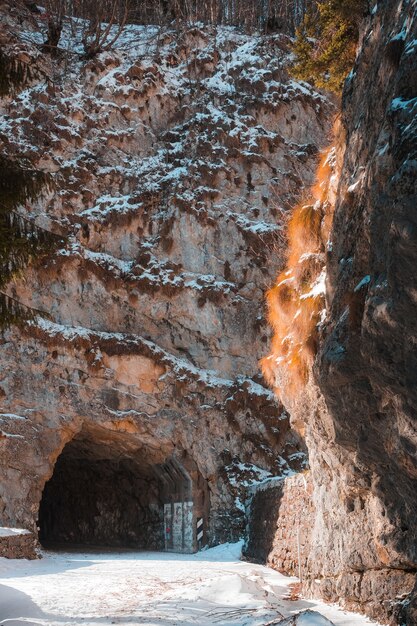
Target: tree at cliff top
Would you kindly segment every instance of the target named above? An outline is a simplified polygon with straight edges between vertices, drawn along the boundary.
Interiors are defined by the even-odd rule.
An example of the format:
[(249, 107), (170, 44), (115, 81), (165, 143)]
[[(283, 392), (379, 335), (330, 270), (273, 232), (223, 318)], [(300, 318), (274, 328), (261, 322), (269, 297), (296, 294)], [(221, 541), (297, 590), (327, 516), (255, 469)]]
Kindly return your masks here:
[[(249, 33), (258, 30), (266, 33), (275, 32), (284, 32), (292, 36), (308, 11), (316, 7), (317, 0), (261, 0), (257, 2), (249, 0), (102, 0), (99, 4), (94, 0), (42, 0), (42, 12), (37, 6), (30, 3), (33, 18), (42, 34), (44, 42), (43, 49), (53, 55), (57, 54), (65, 21), (70, 22), (73, 30), (75, 26), (81, 31), (80, 38), (86, 56), (91, 57), (100, 52), (111, 49), (119, 38), (127, 23), (138, 23), (164, 26), (173, 25), (177, 27), (201, 22), (207, 24), (222, 24), (240, 27)], [(30, 0), (14, 0), (27, 6)]]
[(297, 30), (294, 51), (296, 59), (292, 70), (295, 77), (309, 82), (318, 87), (337, 92), (341, 91), (345, 78), (352, 67), (355, 59), (360, 23), (369, 10), (369, 0), (321, 0), (315, 9), (308, 10), (301, 25)]
[(44, 0), (43, 5), (44, 10), (37, 22), (44, 37), (43, 49), (53, 55), (57, 53), (64, 25), (64, 20), (70, 17), (81, 18), (77, 24), (81, 31), (80, 36), (86, 57), (91, 57), (102, 51), (110, 50), (119, 38), (128, 20), (131, 4), (130, 0), (101, 0), (100, 4), (94, 0)]

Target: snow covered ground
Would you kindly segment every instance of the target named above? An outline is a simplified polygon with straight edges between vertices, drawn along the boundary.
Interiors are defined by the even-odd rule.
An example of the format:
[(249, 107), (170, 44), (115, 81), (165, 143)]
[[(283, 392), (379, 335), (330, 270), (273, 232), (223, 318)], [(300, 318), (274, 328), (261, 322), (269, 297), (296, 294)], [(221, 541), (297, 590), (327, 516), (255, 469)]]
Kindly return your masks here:
[[(76, 625), (139, 624), (149, 626), (193, 625), (250, 626), (264, 626), (278, 623), (279, 614), (287, 617), (305, 610), (317, 611), (337, 626), (361, 626), (374, 623), (368, 619), (316, 601), (284, 599), (289, 595), (289, 585), (296, 581), (265, 567), (239, 561), (241, 544), (226, 544), (195, 555), (185, 555), (145, 552), (44, 552), (44, 558), (38, 561), (0, 559), (0, 625), (11, 626), (34, 624), (55, 626)], [(296, 623), (302, 626), (324, 626), (330, 622), (314, 613), (307, 613)]]

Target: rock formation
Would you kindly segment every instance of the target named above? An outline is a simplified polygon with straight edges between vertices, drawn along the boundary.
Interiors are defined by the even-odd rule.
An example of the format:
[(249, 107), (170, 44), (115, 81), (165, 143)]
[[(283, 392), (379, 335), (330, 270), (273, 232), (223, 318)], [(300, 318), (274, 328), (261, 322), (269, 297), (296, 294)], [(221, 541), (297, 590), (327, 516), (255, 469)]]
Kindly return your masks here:
[[(364, 35), (357, 64), (345, 87), (343, 109), (346, 132), (346, 148), (332, 232), (332, 251), (328, 259), (328, 314), (315, 367), (315, 376), (326, 403), (328, 419), (313, 419), (311, 423), (311, 450), (319, 452), (313, 473), (321, 475), (321, 511), (333, 511), (333, 529), (325, 519), (315, 529), (314, 534), (336, 545), (342, 557), (342, 570), (335, 560), (331, 570), (326, 556), (325, 569), (337, 575), (328, 586), (353, 599), (356, 593), (366, 609), (375, 614), (389, 613), (398, 596), (402, 599), (415, 580), (417, 527), (415, 518), (417, 465), (414, 405), (415, 383), (414, 317), (415, 253), (414, 235), (415, 221), (417, 134), (415, 107), (417, 92), (416, 77), (416, 21), (414, 2), (383, 2), (376, 6)], [(323, 435), (336, 444), (329, 459), (323, 445)], [(334, 469), (329, 482), (328, 464)], [(416, 615), (407, 622), (416, 623)]]
[[(237, 538), (244, 529), (243, 497), (251, 483), (305, 467), (301, 438), (289, 429), (288, 414), (263, 383), (257, 364), (271, 337), (263, 317), (263, 292), (284, 267), (286, 216), (313, 183), (320, 148), (327, 144), (334, 108), (324, 96), (288, 77), (289, 40), (283, 35), (263, 37), (243, 35), (232, 29), (192, 29), (179, 33), (129, 25), (115, 50), (82, 60), (72, 31), (64, 33), (66, 52), (53, 59), (39, 49), (34, 29), (24, 16), (1, 9), (0, 65), (7, 70), (0, 82), (0, 151), (14, 182), (1, 181), (2, 192), (16, 186), (11, 223), (20, 224), (29, 240), (39, 230), (57, 236), (46, 253), (19, 256), (0, 304), (5, 323), (1, 341), (0, 522), (6, 526), (41, 530), (41, 539), (171, 549), (178, 538), (168, 520), (191, 515), (191, 536), (182, 528), (183, 549), (197, 548), (201, 522), (204, 543)], [(311, 473), (265, 484), (253, 493), (247, 554), (293, 574), (302, 569), (304, 592), (335, 600), (392, 624), (417, 624), (416, 577), (417, 566), (415, 390), (416, 124), (416, 26), (414, 1), (378, 2), (364, 24), (357, 62), (344, 87), (341, 130), (328, 160), (327, 182), (314, 205), (299, 210), (304, 226), (313, 219), (316, 231), (297, 256), (298, 302), (315, 304), (299, 313), (289, 307), (293, 328), (307, 319), (305, 354), (287, 346), (271, 362), (294, 427), (307, 443)], [(303, 366), (296, 385), (285, 385), (287, 355)], [(29, 174), (42, 172), (36, 185), (28, 185)], [(2, 257), (3, 272), (11, 271)]]
[(287, 77), (288, 40), (285, 36), (249, 37), (227, 28), (160, 33), (156, 28), (128, 27), (115, 50), (86, 61), (80, 58), (71, 31), (65, 34), (63, 46), (71, 51), (53, 58), (39, 51), (30, 24), (12, 13), (2, 14), (1, 52), (18, 67), (31, 68), (20, 74), (24, 85), (3, 95), (0, 102), (0, 145), (3, 158), (47, 175), (47, 183), (35, 197), (18, 203), (17, 214), (64, 239), (54, 253), (36, 258), (7, 284), (7, 294), (30, 319), (3, 330), (0, 353), (1, 453), (0, 518), (3, 525), (34, 529), (39, 523), (43, 540), (121, 544), (161, 548), (171, 529), (163, 525), (164, 503), (191, 502), (204, 523), (204, 540), (211, 543), (239, 537), (244, 525), (244, 487), (257, 480), (304, 466), (303, 445), (289, 429), (288, 415), (263, 383), (256, 364), (270, 338), (263, 314), (263, 289), (272, 282), (284, 259), (284, 231), (287, 212), (313, 180), (318, 151), (326, 140), (333, 109), (327, 98)]
[[(333, 224), (329, 241), (322, 244), (327, 250), (326, 308), (320, 327), (317, 354), (305, 388), (285, 398), (295, 424), (305, 432), (312, 474), (314, 511), (310, 517), (311, 533), (305, 590), (329, 600), (343, 600), (346, 605), (393, 624), (417, 624), (417, 614), (412, 593), (417, 571), (417, 527), (415, 514), (417, 503), (417, 461), (415, 360), (416, 220), (415, 216), (417, 161), (416, 93), (416, 25), (415, 2), (377, 2), (365, 24), (357, 61), (345, 84), (342, 106), (343, 146), (338, 149), (340, 172)], [(282, 566), (281, 546), (273, 548)]]

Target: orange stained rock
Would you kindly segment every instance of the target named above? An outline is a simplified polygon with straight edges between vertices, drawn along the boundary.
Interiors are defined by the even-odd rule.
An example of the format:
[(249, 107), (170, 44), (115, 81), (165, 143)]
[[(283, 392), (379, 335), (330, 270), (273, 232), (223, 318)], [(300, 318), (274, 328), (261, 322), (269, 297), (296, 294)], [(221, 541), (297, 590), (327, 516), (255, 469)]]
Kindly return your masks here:
[(297, 389), (304, 384), (308, 376), (309, 367), (316, 351), (317, 339), (317, 327), (324, 304), (324, 248), (331, 224), (332, 205), (327, 201), (331, 176), (333, 171), (331, 158), (332, 147), (323, 152), (317, 169), (315, 182), (310, 191), (308, 197), (295, 208), (288, 225), (288, 257), (286, 269), (279, 274), (276, 283), (267, 293), (268, 320), (274, 331), (270, 355), (261, 359), (261, 366), (268, 383), (273, 386), (280, 397), (293, 396)]

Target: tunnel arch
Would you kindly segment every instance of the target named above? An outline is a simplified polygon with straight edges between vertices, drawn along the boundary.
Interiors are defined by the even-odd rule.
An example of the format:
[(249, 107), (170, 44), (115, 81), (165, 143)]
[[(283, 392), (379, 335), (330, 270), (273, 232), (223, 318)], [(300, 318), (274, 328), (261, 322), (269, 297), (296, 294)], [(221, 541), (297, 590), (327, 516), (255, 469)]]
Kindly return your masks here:
[(193, 552), (208, 542), (209, 497), (207, 484), (192, 458), (184, 451), (144, 443), (138, 435), (130, 432), (120, 432), (89, 425), (84, 427), (64, 447), (57, 459), (50, 479), (45, 483), (39, 507), (38, 524), (40, 543), (46, 547), (75, 545), (92, 546), (127, 547), (145, 550), (164, 550), (178, 552)]

